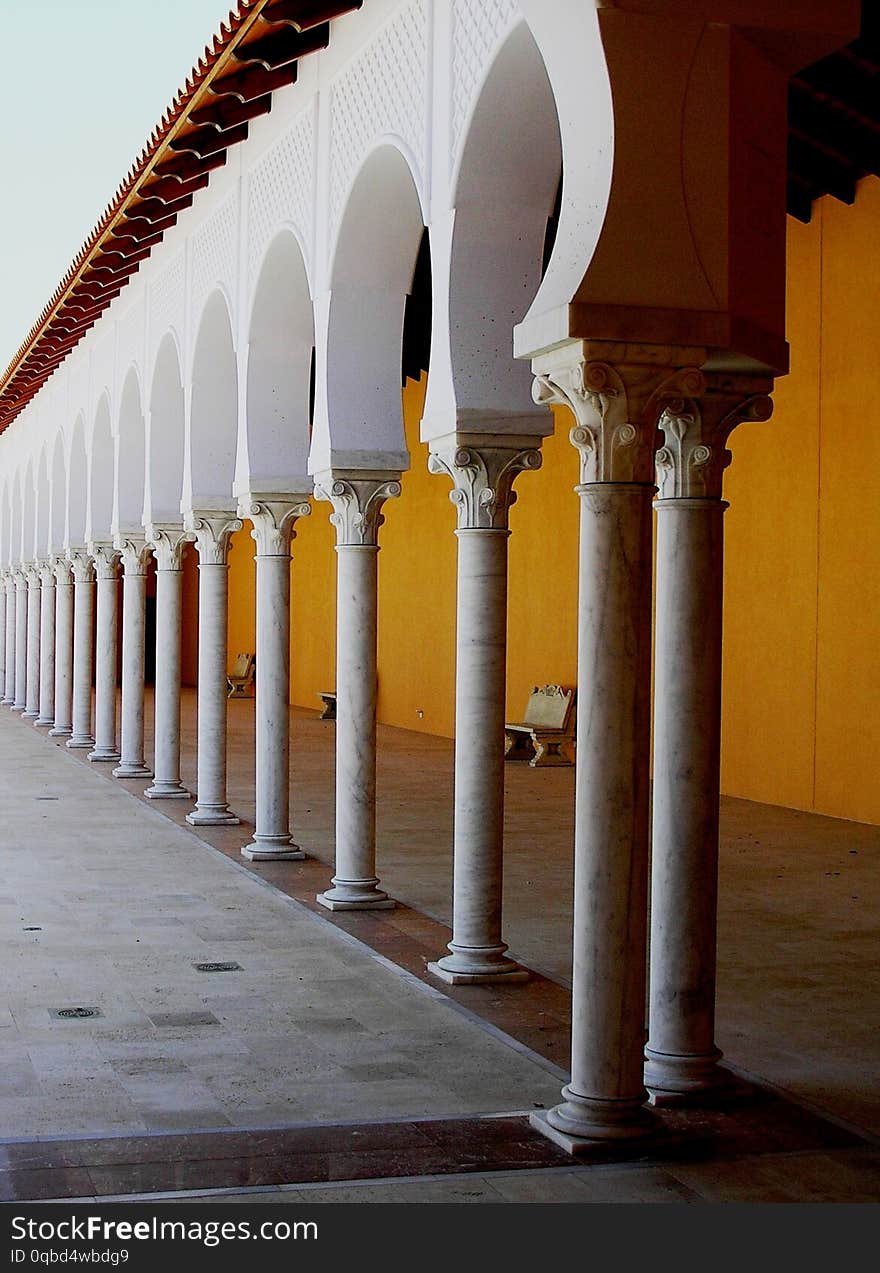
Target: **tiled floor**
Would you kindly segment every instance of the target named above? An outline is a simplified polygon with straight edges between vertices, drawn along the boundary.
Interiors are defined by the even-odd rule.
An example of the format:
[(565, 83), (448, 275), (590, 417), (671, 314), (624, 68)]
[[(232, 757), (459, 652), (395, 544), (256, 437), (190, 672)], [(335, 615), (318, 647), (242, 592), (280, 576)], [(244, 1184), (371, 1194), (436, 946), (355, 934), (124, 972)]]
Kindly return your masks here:
[[(82, 1197), (211, 1191), (219, 1201), (361, 1200), (519, 1201), (879, 1200), (880, 1154), (858, 1131), (880, 1130), (877, 1072), (876, 872), (880, 830), (726, 801), (720, 934), (719, 1030), (730, 1060), (855, 1125), (851, 1131), (763, 1093), (732, 1112), (663, 1114), (668, 1134), (629, 1163), (575, 1167), (517, 1116), (473, 1124), (475, 1116), (554, 1103), (567, 1062), (569, 1006), (571, 771), (508, 767), (507, 934), (519, 957), (553, 975), (517, 988), (436, 988), (424, 968), (448, 940), (451, 747), (443, 741), (391, 729), (381, 730), (381, 873), (389, 891), (413, 905), (374, 915), (331, 915), (313, 903), (332, 862), (333, 725), (294, 710), (292, 761), (293, 821), (310, 861), (246, 867), (238, 852), (249, 826), (202, 831), (219, 855), (181, 826), (188, 803), (131, 801), (145, 784), (118, 783), (5, 712), (0, 714), (0, 771), (17, 775), (0, 798), (2, 970), (7, 1007), (0, 1019), (0, 1114), (5, 1134), (31, 1143), (5, 1146), (4, 1197)], [(168, 1134), (131, 1140), (139, 1132), (285, 1125), (322, 1123), (319, 1148), (227, 1140), (220, 1156)], [(251, 703), (232, 703), (231, 800), (246, 823), (252, 812)], [(184, 778), (193, 783), (193, 695), (185, 695)], [(68, 1005), (97, 1006), (99, 1018), (57, 1019), (49, 1012)], [(376, 1120), (396, 1120), (379, 1149), (362, 1148)], [(241, 971), (201, 973), (192, 965), (205, 960), (239, 962)], [(415, 1128), (419, 1152), (398, 1143), (404, 1127)], [(65, 1135), (83, 1139), (33, 1143), (34, 1136)]]

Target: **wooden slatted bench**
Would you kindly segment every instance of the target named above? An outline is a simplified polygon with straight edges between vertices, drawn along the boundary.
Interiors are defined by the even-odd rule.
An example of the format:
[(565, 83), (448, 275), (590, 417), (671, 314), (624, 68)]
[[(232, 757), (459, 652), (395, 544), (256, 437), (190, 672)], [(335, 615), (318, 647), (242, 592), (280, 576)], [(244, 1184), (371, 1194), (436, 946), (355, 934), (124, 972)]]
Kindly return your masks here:
[(572, 687), (550, 684), (540, 687), (534, 687), (527, 702), (522, 722), (505, 723), (505, 758), (511, 760), (529, 760), (530, 767), (571, 766), (575, 758), (575, 710), (576, 690)]
[(255, 653), (238, 653), (232, 671), (227, 674), (228, 698), (244, 698), (250, 696), (249, 691), (253, 687), (255, 674)]

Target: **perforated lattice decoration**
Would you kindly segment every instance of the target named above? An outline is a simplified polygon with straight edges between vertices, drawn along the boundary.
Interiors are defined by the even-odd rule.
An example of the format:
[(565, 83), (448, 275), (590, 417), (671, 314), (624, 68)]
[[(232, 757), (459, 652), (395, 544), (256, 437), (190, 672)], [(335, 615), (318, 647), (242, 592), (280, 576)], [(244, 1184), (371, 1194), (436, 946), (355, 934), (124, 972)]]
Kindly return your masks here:
[(185, 275), (185, 257), (182, 249), (166, 266), (153, 282), (149, 292), (151, 362), (167, 330), (174, 327), (180, 335), (183, 327)]
[(230, 298), (234, 302), (236, 295), (236, 272), (238, 257), (237, 233), (238, 223), (237, 191), (233, 191), (196, 233), (193, 241), (191, 263), (190, 326), (194, 330), (200, 319), (204, 304), (212, 290), (219, 284), (224, 285)]
[(293, 223), (306, 247), (307, 259), (310, 254), (312, 233), (312, 201), (314, 158), (314, 112), (311, 106), (299, 115), (288, 131), (265, 154), (251, 172), (248, 184), (248, 295), (256, 285), (259, 271), (267, 247), (282, 224)]
[(485, 69), (502, 37), (512, 25), (519, 11), (517, 0), (454, 0), (452, 14), (452, 91), (450, 168), (454, 164), (475, 93), (483, 78)]

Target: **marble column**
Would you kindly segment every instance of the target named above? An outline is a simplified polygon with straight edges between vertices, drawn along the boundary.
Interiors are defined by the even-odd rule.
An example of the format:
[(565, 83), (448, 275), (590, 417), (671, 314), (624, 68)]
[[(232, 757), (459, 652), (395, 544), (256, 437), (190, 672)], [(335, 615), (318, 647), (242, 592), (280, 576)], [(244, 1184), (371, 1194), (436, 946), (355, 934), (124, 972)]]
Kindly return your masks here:
[(74, 589), (69, 561), (63, 557), (57, 557), (54, 564), (55, 584), (55, 647), (54, 670), (54, 724), (49, 733), (50, 737), (70, 738), (72, 731), (73, 642), (74, 622)]
[(149, 778), (153, 776), (144, 758), (145, 617), (148, 562), (152, 552), (142, 535), (131, 534), (115, 538), (115, 547), (120, 551), (123, 575), (121, 706), (121, 749), (120, 764), (112, 771), (116, 778)]
[(331, 910), (389, 909), (396, 905), (379, 886), (376, 870), (376, 754), (378, 532), (383, 520), (381, 509), (386, 499), (400, 495), (400, 473), (329, 472), (316, 478), (316, 496), (332, 503), (331, 521), (336, 530), (337, 576), (336, 711), (335, 872), (329, 889), (317, 895), (317, 902)]
[(27, 567), (27, 654), (26, 677), (26, 705), (21, 718), (35, 723), (39, 716), (40, 665), (41, 588), (40, 563), (34, 562)]
[(502, 937), (504, 777), (504, 737), (506, 678), (508, 515), (514, 501), (513, 482), (520, 472), (541, 467), (540, 436), (473, 434), (458, 433), (431, 442), (430, 471), (451, 477), (454, 487), (450, 495), (458, 514), (454, 816), (453, 933), (448, 955), (427, 966), (432, 973), (450, 983), (509, 982), (524, 980), (528, 974), (506, 955), (507, 946)]
[(15, 569), (15, 640), (14, 644), (15, 662), (14, 693), (13, 711), (23, 713), (26, 708), (28, 606), (28, 586), (27, 569), (24, 564)]
[(307, 494), (259, 495), (240, 498), (237, 515), (253, 523), (252, 537), (256, 543), (256, 758), (256, 814), (254, 839), (242, 848), (242, 855), (253, 861), (302, 859), (305, 855), (292, 839), (289, 821), (290, 586), (290, 550), (296, 520), (311, 513)]
[(3, 704), (12, 707), (15, 699), (15, 645), (16, 623), (16, 581), (14, 569), (8, 569), (5, 574), (4, 583), (5, 602), (4, 639), (5, 664)]
[(119, 554), (112, 544), (91, 542), (89, 551), (95, 566), (97, 599), (95, 703), (95, 745), (87, 758), (92, 762), (118, 762), (120, 757), (117, 747), (117, 687)]
[(580, 510), (577, 715), (571, 1077), (561, 1104), (531, 1120), (547, 1135), (575, 1154), (591, 1141), (644, 1136), (651, 1128), (643, 1079), (645, 1025), (649, 803), (649, 756), (652, 553), (652, 505), (659, 416), (667, 396), (702, 377), (690, 364), (703, 360), (703, 351), (576, 342), (534, 360), (536, 401), (569, 405), (576, 419), (570, 436), (580, 459)]
[(7, 570), (0, 570), (0, 702), (5, 702), (6, 641), (6, 618), (7, 596)]
[(55, 558), (51, 557), (40, 565), (41, 583), (39, 697), (39, 715), (34, 722), (35, 726), (51, 728), (54, 723), (55, 666), (55, 617), (56, 601)]
[(191, 793), (180, 782), (180, 714), (182, 603), (182, 559), (187, 537), (182, 525), (164, 524), (147, 527), (147, 539), (156, 557), (156, 626), (154, 782), (144, 793), (150, 799), (189, 798)]
[(195, 511), (185, 516), (186, 529), (194, 539), (199, 559), (198, 709), (197, 728), (197, 800), (195, 809), (186, 816), (191, 825), (236, 825), (240, 821), (227, 807), (227, 693), (228, 557), (230, 536), (243, 527), (233, 512)]
[(669, 404), (660, 421), (666, 442), (657, 455), (659, 497), (654, 505), (657, 515), (654, 746), (649, 1035), (644, 1079), (655, 1104), (692, 1100), (729, 1082), (729, 1075), (717, 1066), (721, 1054), (714, 1041), (720, 771), (723, 526), (722, 474), (730, 459), (725, 442), (740, 421), (770, 418), (772, 379), (712, 374), (700, 396)]
[(93, 749), (95, 742), (91, 732), (92, 686), (94, 659), (93, 637), (95, 600), (95, 571), (86, 549), (77, 547), (68, 550), (74, 581), (73, 692), (72, 733), (66, 744), (69, 749)]

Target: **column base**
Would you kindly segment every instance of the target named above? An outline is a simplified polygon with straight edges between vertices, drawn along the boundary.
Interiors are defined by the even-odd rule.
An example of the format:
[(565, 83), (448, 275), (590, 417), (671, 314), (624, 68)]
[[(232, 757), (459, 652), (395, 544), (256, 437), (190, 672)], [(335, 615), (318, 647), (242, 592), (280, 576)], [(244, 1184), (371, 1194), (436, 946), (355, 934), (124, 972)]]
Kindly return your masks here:
[(664, 1054), (646, 1047), (645, 1084), (648, 1089), (650, 1105), (656, 1107), (693, 1104), (704, 1098), (721, 1094), (735, 1085), (734, 1077), (717, 1065), (723, 1054), (717, 1048), (706, 1054)]
[(39, 710), (29, 710), (25, 709), (22, 713), (22, 719), (34, 722), (39, 718)]
[(34, 726), (39, 728), (50, 727), (54, 725), (54, 718), (50, 717), (46, 718), (39, 716), (34, 722)]
[(72, 733), (71, 728), (66, 726), (53, 726), (49, 733), (48, 737), (61, 738), (70, 738)]
[(144, 765), (130, 764), (123, 762), (112, 771), (112, 776), (116, 778), (125, 779), (140, 779), (153, 777), (153, 771)]
[(22, 714), (26, 709), (24, 704), (16, 703), (12, 703), (10, 705), (10, 709), (13, 713)]
[(563, 1090), (564, 1101), (550, 1110), (533, 1112), (530, 1116), (530, 1124), (573, 1156), (590, 1151), (597, 1143), (654, 1139), (661, 1129), (654, 1115), (638, 1100), (606, 1100), (586, 1098), (575, 1095), (567, 1085)]
[(0, 699), (0, 705), (5, 706), (12, 707), (14, 702), (13, 698), (5, 695)]
[(191, 793), (179, 783), (163, 782), (156, 782), (143, 793), (148, 799), (192, 799)]
[(77, 735), (73, 735), (67, 739), (66, 746), (70, 749), (87, 749), (92, 750), (95, 746), (95, 739), (89, 736)]
[(207, 825), (239, 825), (241, 820), (224, 806), (210, 806), (201, 807), (197, 804), (196, 808), (186, 816), (186, 822), (192, 826)]
[(241, 855), (251, 861), (271, 861), (304, 860), (307, 856), (289, 837), (277, 836), (255, 836), (253, 841), (241, 848)]
[(486, 950), (460, 949), (449, 943), (453, 953), (427, 965), (428, 971), (448, 984), (478, 984), (523, 983), (529, 979), (529, 973), (512, 960), (504, 957), (503, 952), (507, 947), (491, 948)]
[(115, 749), (99, 748), (96, 746), (89, 754), (87, 758), (90, 762), (111, 762), (116, 763), (121, 759), (120, 755)]
[(396, 902), (379, 889), (364, 890), (360, 896), (354, 889), (335, 887), (316, 895), (316, 901), (328, 910), (333, 911), (388, 910), (396, 907)]

